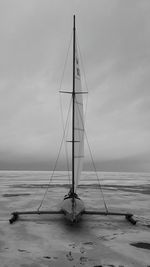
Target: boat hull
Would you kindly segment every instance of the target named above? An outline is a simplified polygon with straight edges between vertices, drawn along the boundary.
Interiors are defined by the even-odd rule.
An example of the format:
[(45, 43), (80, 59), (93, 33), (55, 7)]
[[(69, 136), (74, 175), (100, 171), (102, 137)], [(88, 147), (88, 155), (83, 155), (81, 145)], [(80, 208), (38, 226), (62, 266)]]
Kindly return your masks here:
[(61, 206), (61, 210), (68, 220), (72, 222), (76, 222), (80, 220), (81, 217), (85, 210), (84, 204), (82, 200), (78, 198), (66, 198), (68, 199), (64, 199)]

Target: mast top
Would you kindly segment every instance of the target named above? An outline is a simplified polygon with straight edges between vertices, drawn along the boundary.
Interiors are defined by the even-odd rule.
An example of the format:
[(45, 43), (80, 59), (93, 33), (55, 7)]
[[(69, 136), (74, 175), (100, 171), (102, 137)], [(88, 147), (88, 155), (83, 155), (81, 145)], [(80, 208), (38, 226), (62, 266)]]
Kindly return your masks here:
[(75, 30), (75, 15), (73, 15), (73, 27)]

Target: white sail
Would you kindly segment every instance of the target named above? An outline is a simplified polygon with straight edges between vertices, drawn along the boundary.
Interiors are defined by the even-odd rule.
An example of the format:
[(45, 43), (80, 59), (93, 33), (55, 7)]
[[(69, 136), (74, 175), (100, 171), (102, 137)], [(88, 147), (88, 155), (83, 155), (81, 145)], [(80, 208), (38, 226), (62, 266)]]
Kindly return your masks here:
[(84, 130), (83, 111), (83, 100), (81, 86), (81, 79), (80, 74), (79, 61), (77, 48), (77, 44), (75, 42), (75, 94), (75, 120), (74, 137), (75, 141), (74, 152), (74, 171), (75, 191), (79, 182), (83, 164), (84, 148)]

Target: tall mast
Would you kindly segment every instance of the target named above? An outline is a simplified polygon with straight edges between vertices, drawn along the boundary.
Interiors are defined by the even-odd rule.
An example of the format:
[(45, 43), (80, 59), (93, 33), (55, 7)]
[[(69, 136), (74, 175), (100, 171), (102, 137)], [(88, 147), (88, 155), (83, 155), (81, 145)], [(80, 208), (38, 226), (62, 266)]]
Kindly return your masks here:
[(76, 36), (75, 21), (75, 14), (73, 17), (73, 83), (72, 100), (72, 192), (74, 196), (74, 176), (75, 170), (74, 172), (75, 166), (74, 162), (75, 154), (74, 156), (75, 148), (75, 136), (74, 132), (75, 124), (75, 43), (76, 39), (75, 41)]

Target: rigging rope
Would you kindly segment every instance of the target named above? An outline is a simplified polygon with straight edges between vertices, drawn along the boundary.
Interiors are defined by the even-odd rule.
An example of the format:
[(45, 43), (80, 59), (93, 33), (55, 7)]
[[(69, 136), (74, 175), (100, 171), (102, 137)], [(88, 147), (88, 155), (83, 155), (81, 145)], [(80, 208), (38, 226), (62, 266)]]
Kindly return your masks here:
[[(71, 99), (70, 102), (67, 117), (66, 121), (66, 125), (64, 122), (64, 118), (63, 114), (62, 105), (61, 96), (60, 98), (60, 103), (61, 113), (63, 128), (63, 135), (60, 146), (58, 154), (54, 167), (52, 174), (50, 177), (47, 188), (46, 189), (42, 199), (39, 206), (38, 206), (37, 210), (39, 211), (41, 207), (42, 206), (47, 193), (49, 188), (49, 186), (53, 178), (56, 168), (60, 154), (62, 148), (63, 142), (65, 138), (65, 135), (68, 122), (69, 115), (71, 107)], [(60, 83), (59, 90), (60, 92), (62, 87), (62, 82), (64, 77), (66, 66), (68, 59), (69, 52), (71, 44), (72, 38), (72, 34), (71, 32), (71, 37), (69, 43), (68, 49), (67, 50), (67, 54), (65, 60), (64, 66)], [(66, 143), (65, 144), (66, 155), (67, 161), (67, 168), (68, 172), (69, 182), (70, 183), (69, 165), (68, 153)]]
[(94, 171), (96, 175), (99, 186), (103, 200), (104, 206), (107, 213), (108, 213), (108, 210), (104, 196), (101, 184), (99, 180), (99, 179), (96, 168), (92, 154), (92, 153), (89, 143), (87, 135), (85, 129), (83, 119), (81, 115), (80, 110), (78, 104), (77, 105), (77, 106), (80, 118), (82, 122), (82, 126), (83, 126), (86, 139), (90, 154), (92, 162), (94, 169)]
[(63, 142), (65, 138), (66, 127), (67, 127), (69, 115), (70, 114), (71, 102), (70, 100), (70, 102), (67, 118), (65, 128), (63, 134), (63, 135), (60, 146), (57, 158), (55, 163), (54, 168), (53, 170), (50, 178), (46, 189), (43, 197), (41, 201), (39, 207), (38, 205), (37, 211), (39, 211), (41, 207), (42, 206), (47, 193), (49, 188), (49, 186), (53, 178), (54, 174), (54, 173), (56, 169), (60, 154), (62, 148)]
[(105, 209), (108, 214), (108, 209), (104, 196), (101, 184), (99, 180), (99, 179), (96, 168), (94, 160), (92, 154), (90, 146), (88, 140), (87, 135), (85, 130), (85, 133), (86, 139), (90, 153), (91, 158), (94, 169), (96, 175), (100, 190), (102, 195), (103, 201), (105, 208)]

